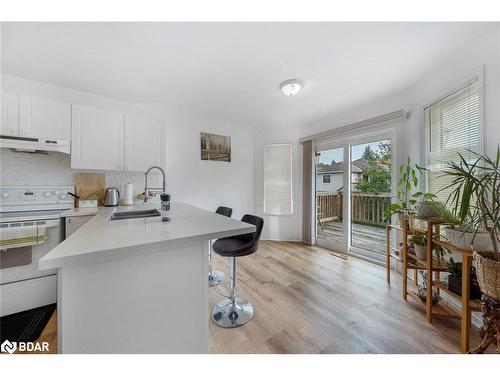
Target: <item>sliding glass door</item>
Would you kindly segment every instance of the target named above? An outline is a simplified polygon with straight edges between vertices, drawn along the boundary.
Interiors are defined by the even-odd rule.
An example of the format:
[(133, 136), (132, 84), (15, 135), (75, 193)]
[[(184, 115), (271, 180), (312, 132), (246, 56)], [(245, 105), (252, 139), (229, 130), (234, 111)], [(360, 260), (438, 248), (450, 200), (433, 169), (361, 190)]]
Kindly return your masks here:
[(395, 142), (395, 132), (389, 131), (367, 135), (362, 134), (344, 140), (326, 141), (316, 145), (315, 194), (316, 210), (315, 214), (316, 234), (316, 241), (319, 245), (339, 251), (347, 251), (355, 255), (380, 263), (384, 263), (385, 245), (385, 227), (384, 214), (391, 202), (395, 188), (394, 148)]
[(315, 173), (316, 199), (316, 238), (321, 242), (323, 241), (339, 250), (346, 251), (346, 239), (344, 235), (344, 205), (343, 201), (344, 189), (344, 147), (339, 147), (316, 152), (316, 169)]
[(385, 242), (385, 228), (384, 213), (388, 208), (391, 202), (392, 174), (392, 165), (391, 138), (374, 139), (350, 146), (351, 187), (350, 192), (350, 237), (351, 251), (372, 259), (383, 260), (386, 249)]

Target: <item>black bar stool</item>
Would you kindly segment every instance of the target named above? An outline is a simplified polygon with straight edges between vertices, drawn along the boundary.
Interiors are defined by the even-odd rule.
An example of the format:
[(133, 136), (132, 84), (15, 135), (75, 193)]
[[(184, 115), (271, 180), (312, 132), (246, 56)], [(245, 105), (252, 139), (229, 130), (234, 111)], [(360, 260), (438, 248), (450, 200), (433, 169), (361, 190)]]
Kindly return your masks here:
[(213, 245), (213, 251), (221, 256), (230, 258), (231, 265), (230, 286), (229, 296), (220, 302), (213, 308), (212, 315), (213, 321), (220, 326), (227, 328), (232, 328), (240, 326), (249, 321), (253, 314), (253, 307), (250, 302), (242, 298), (236, 297), (236, 257), (247, 256), (257, 251), (258, 245), (264, 222), (262, 218), (251, 215), (244, 215), (241, 221), (251, 224), (256, 225), (256, 232), (216, 240)]
[[(208, 265), (209, 269), (208, 272), (208, 281), (209, 287), (213, 287), (216, 284), (225, 281), (225, 275), (223, 272), (214, 270), (212, 269), (213, 265), (212, 258), (212, 242), (209, 247), (208, 254)], [(215, 212), (218, 214), (228, 217), (231, 217), (232, 213), (232, 208), (221, 206), (219, 206)]]

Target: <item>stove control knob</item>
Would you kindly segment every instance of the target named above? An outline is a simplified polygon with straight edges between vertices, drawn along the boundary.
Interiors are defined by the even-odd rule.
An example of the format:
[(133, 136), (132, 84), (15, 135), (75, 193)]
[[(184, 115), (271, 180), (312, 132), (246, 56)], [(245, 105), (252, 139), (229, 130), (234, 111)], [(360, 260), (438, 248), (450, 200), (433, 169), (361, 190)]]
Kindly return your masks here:
[(47, 199), (48, 198), (53, 194), (49, 191), (48, 191), (44, 193), (44, 195)]
[(4, 192), (1, 194), (2, 198), (8, 198), (9, 194), (8, 192)]
[(60, 195), (59, 199), (60, 198), (62, 200), (63, 200), (67, 199), (67, 195)]
[(61, 192), (58, 190), (57, 189), (54, 193), (55, 195), (59, 195)]

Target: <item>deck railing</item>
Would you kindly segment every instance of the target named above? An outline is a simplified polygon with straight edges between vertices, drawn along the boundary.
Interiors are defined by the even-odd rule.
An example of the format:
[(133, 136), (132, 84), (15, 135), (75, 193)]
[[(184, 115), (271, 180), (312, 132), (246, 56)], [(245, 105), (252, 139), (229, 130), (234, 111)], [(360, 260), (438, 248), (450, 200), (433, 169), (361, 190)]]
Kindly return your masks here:
[[(353, 192), (351, 195), (351, 212), (353, 221), (370, 224), (384, 224), (384, 214), (391, 202), (391, 197), (390, 193), (377, 193), (379, 194), (369, 193)], [(343, 195), (341, 192), (319, 192), (316, 194), (317, 200), (317, 213), (320, 223), (338, 220), (342, 220), (343, 213), (342, 211), (343, 203), (342, 205)]]

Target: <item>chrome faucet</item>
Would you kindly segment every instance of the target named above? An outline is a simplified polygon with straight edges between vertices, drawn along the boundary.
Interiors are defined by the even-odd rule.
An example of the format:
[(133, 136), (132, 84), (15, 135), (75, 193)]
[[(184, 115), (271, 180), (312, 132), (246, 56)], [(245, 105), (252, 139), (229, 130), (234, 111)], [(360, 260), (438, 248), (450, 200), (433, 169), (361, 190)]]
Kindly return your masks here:
[(163, 194), (166, 190), (166, 179), (164, 170), (160, 167), (156, 166), (151, 166), (145, 173), (145, 183), (144, 198), (144, 202), (145, 204), (150, 196), (154, 196), (153, 192), (159, 192), (161, 188), (148, 188), (148, 176), (151, 170), (156, 169), (160, 170), (162, 174), (163, 180), (163, 182), (161, 191)]

